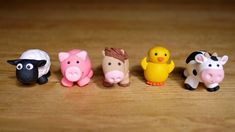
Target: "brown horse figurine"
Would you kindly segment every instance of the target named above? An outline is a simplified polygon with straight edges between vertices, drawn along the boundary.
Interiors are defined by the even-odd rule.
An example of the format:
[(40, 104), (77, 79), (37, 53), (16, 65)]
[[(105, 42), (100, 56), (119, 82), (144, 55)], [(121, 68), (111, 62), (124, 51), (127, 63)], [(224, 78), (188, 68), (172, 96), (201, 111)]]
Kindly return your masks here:
[(117, 84), (124, 87), (129, 86), (130, 82), (129, 77), (129, 62), (127, 53), (122, 49), (114, 48), (105, 48), (105, 50), (103, 50), (103, 58), (102, 67), (104, 75), (104, 79), (105, 77), (103, 84), (104, 86), (109, 87), (114, 86), (112, 85)]

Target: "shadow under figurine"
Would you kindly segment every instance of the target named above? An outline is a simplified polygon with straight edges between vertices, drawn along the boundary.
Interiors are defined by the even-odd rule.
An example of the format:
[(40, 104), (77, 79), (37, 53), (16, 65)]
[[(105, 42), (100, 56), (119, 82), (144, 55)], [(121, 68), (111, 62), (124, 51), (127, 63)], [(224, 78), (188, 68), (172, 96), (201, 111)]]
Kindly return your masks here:
[(16, 76), (19, 81), (24, 84), (34, 84), (32, 83), (44, 84), (48, 82), (48, 78), (50, 75), (50, 68), (51, 64), (49, 55), (45, 52), (41, 50), (37, 49), (31, 49), (24, 52), (23, 53), (20, 57), (19, 59), (11, 60), (6, 61), (10, 64), (15, 65), (16, 65)]
[(60, 52), (58, 56), (59, 56), (61, 71), (63, 77), (61, 81), (61, 84), (66, 87), (71, 87), (75, 84), (73, 83), (77, 83), (77, 85), (81, 87), (87, 85), (90, 81), (90, 79), (93, 75), (93, 71), (91, 68), (91, 62), (87, 52), (83, 50), (77, 49), (73, 49), (73, 50), (66, 52)]
[(129, 62), (127, 53), (122, 49), (114, 48), (105, 48), (105, 50), (103, 50), (103, 56), (102, 67), (104, 75), (104, 79), (103, 84), (105, 87), (111, 87), (115, 84), (118, 84), (119, 86), (126, 87), (130, 85), (129, 72)]
[(216, 52), (211, 55), (210, 53), (202, 51), (195, 51), (188, 56), (186, 60), (186, 68), (183, 73), (186, 78), (185, 82), (185, 88), (189, 90), (195, 90), (200, 82), (204, 83), (204, 84), (206, 87), (207, 91), (211, 92), (219, 90), (220, 87), (219, 84), (224, 78), (224, 71), (223, 66), (228, 60), (228, 56), (224, 55), (223, 57), (218, 57)]

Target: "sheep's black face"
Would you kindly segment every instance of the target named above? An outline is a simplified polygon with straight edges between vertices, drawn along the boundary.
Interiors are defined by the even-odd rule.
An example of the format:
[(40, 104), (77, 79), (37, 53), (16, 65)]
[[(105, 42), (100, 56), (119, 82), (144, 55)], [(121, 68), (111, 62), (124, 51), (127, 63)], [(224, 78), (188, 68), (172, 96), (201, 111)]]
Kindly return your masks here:
[(46, 61), (44, 60), (34, 60), (24, 59), (21, 59), (17, 60), (12, 60), (7, 62), (14, 65), (16, 65), (16, 76), (18, 80), (24, 84), (29, 84), (37, 82), (38, 76), (38, 67), (40, 67), (44, 65), (45, 65)]

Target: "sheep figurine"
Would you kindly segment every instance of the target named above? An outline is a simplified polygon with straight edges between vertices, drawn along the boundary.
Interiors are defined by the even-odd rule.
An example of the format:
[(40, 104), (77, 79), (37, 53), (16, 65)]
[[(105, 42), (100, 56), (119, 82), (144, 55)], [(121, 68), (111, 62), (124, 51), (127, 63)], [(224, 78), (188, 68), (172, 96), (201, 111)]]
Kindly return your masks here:
[(22, 53), (19, 59), (11, 60), (6, 61), (8, 62), (8, 63), (16, 66), (16, 76), (19, 81), (24, 84), (31, 84), (33, 83), (44, 84), (48, 82), (48, 78), (50, 75), (50, 68), (51, 64), (49, 55), (44, 51), (37, 49), (30, 49)]

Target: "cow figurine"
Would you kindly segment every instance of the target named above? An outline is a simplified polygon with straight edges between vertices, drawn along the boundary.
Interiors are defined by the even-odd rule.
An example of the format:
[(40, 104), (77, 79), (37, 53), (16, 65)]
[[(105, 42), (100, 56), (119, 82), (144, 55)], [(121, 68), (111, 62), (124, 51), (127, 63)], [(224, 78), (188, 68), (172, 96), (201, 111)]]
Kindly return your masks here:
[(102, 53), (103, 53), (102, 70), (103, 68), (104, 78), (103, 85), (106, 87), (110, 87), (114, 85), (115, 84), (117, 84), (123, 87), (129, 86), (130, 82), (129, 77), (129, 62), (127, 53), (122, 49), (114, 48), (105, 48)]
[(31, 49), (24, 52), (23, 53), (20, 57), (19, 59), (13, 60), (9, 60), (7, 61), (9, 64), (16, 65), (16, 76), (19, 81), (24, 84), (31, 84), (33, 83), (44, 84), (48, 82), (48, 78), (50, 75), (50, 68), (51, 64), (49, 55), (44, 51), (37, 49)]
[(62, 81), (61, 79), (61, 84), (66, 87), (70, 87), (73, 86), (74, 83), (77, 83), (78, 86), (83, 86), (87, 85), (90, 81), (90, 79), (93, 75), (93, 72), (91, 68), (91, 62), (87, 52), (83, 50), (77, 49), (72, 50), (67, 52), (60, 52), (59, 55), (59, 59), (61, 66), (61, 72), (63, 76)]
[(224, 73), (223, 66), (228, 60), (228, 56), (224, 55), (223, 57), (218, 57), (216, 52), (211, 55), (210, 53), (202, 51), (196, 51), (192, 53), (191, 53), (186, 60), (186, 68), (184, 71), (184, 76), (186, 77), (185, 84), (185, 88), (189, 90), (195, 90), (198, 86), (199, 82), (203, 82), (206, 87), (207, 91), (211, 92), (219, 90), (219, 84), (224, 78)]

